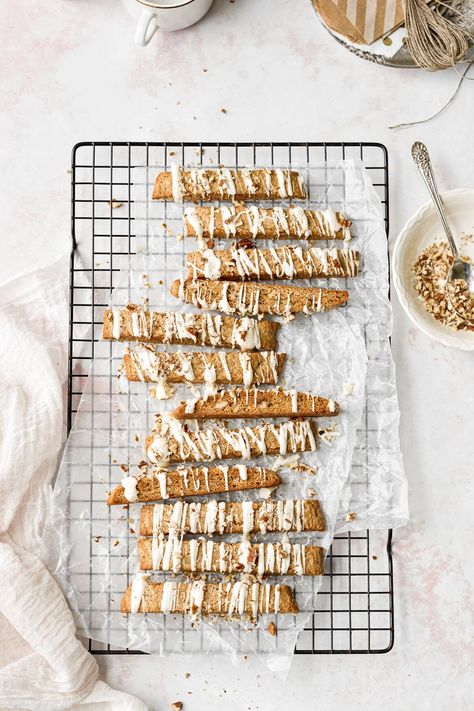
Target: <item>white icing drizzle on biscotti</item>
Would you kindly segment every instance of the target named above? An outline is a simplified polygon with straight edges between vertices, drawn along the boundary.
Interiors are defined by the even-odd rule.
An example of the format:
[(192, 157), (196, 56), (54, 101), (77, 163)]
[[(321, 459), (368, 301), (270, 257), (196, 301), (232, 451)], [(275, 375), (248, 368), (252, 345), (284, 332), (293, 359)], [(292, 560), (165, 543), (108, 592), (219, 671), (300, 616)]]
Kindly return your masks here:
[[(203, 237), (204, 233), (204, 226), (195, 207), (189, 207), (184, 210), (184, 221), (189, 223), (194, 231), (200, 248), (204, 248), (206, 245), (205, 241)], [(209, 229), (210, 237), (213, 238), (214, 212), (212, 207), (212, 212), (209, 213)]]
[[(216, 353), (200, 352), (156, 352), (153, 346), (146, 344), (141, 344), (126, 349), (126, 356), (130, 358), (134, 370), (128, 375), (132, 380), (137, 379), (143, 382), (155, 382), (161, 384), (161, 389), (166, 389), (166, 382), (206, 383), (206, 395), (215, 393), (217, 389), (216, 383), (242, 383), (247, 389), (253, 384), (269, 383), (275, 385), (278, 381), (279, 360), (275, 351), (262, 351), (258, 353), (228, 353), (221, 351)], [(195, 374), (200, 364), (202, 371), (199, 377)]]
[(338, 403), (331, 399), (326, 399), (308, 392), (300, 392), (295, 389), (288, 390), (280, 389), (269, 390), (252, 387), (243, 388), (235, 387), (227, 390), (222, 390), (218, 392), (194, 401), (193, 413), (197, 417), (225, 417), (234, 418), (242, 416), (268, 416), (270, 406), (276, 408), (280, 416), (290, 416), (300, 414), (307, 416), (330, 416), (338, 413)]
[(114, 309), (112, 312), (112, 339), (119, 340), (121, 336), (121, 312)]
[[(186, 281), (182, 278), (179, 282), (178, 298), (187, 303), (209, 310), (217, 310), (227, 314), (235, 313), (245, 316), (256, 316), (263, 312), (288, 318), (294, 313), (301, 311), (307, 314), (323, 311), (325, 307), (322, 300), (324, 289), (313, 287), (292, 286), (249, 282), (240, 283), (231, 281), (210, 281), (204, 280)], [(262, 294), (267, 301), (265, 306), (260, 307), (260, 298)], [(299, 297), (299, 303), (295, 302)]]
[(235, 319), (235, 322), (232, 335), (232, 345), (237, 345), (243, 350), (250, 350), (259, 349), (261, 345), (260, 334), (258, 322), (247, 317), (240, 319)]
[(146, 574), (137, 572), (133, 577), (131, 586), (130, 607), (131, 613), (146, 612), (144, 594), (149, 576)]
[(156, 549), (153, 542), (152, 569), (165, 572), (198, 572), (202, 573), (217, 572), (228, 574), (239, 572), (256, 574), (260, 577), (267, 575), (286, 575), (291, 571), (295, 575), (306, 575), (306, 546), (299, 544), (291, 544), (286, 533), (281, 542), (253, 544), (245, 537), (238, 543), (218, 542), (202, 538), (185, 541), (180, 536), (172, 534), (166, 537), (158, 533)]
[[(217, 279), (219, 276), (221, 268), (221, 260), (212, 249), (207, 249), (202, 252), (203, 256), (204, 264), (203, 274), (205, 278), (212, 279)], [(195, 270), (195, 276), (197, 271)]]
[(183, 202), (184, 190), (182, 172), (181, 166), (175, 164), (170, 165), (172, 180), (172, 191), (173, 199), (177, 202)]
[[(300, 247), (287, 246), (269, 249), (232, 247), (228, 250), (213, 251), (208, 249), (200, 253), (192, 253), (187, 260), (194, 280), (203, 277), (212, 280), (234, 278), (234, 273), (243, 280), (255, 278), (260, 279), (284, 279), (326, 277), (353, 277), (357, 275), (359, 263), (359, 253), (354, 250), (345, 250), (334, 248), (324, 249), (315, 247), (304, 250)], [(202, 269), (196, 265), (202, 262)]]
[[(254, 501), (251, 512), (247, 507), (245, 529), (243, 531), (244, 513), (243, 502), (210, 501), (204, 502), (184, 502), (178, 501), (172, 504), (153, 504), (152, 531), (153, 540), (158, 540), (158, 536), (165, 534), (181, 536), (186, 533), (211, 535), (237, 532), (246, 533), (262, 533), (312, 530), (305, 525), (305, 500), (298, 499), (294, 500), (272, 500)], [(244, 481), (247, 467), (242, 466), (245, 471), (241, 476)], [(235, 516), (241, 521), (241, 525), (237, 525)], [(252, 517), (250, 526), (250, 513)]]
[[(157, 480), (160, 495), (154, 498), (165, 499), (176, 496), (191, 496), (197, 493), (209, 493), (214, 489), (219, 492), (241, 489), (240, 483), (248, 480), (249, 468), (245, 465), (231, 467), (221, 464), (215, 464), (211, 470), (207, 467), (181, 467), (174, 470), (163, 469), (158, 467), (152, 470), (146, 478)], [(265, 482), (270, 474), (274, 473), (270, 470), (265, 470), (261, 467), (251, 467), (252, 472), (257, 478), (257, 482)], [(138, 500), (138, 493), (134, 490), (128, 494), (136, 498), (127, 500), (134, 501)], [(187, 502), (182, 512), (185, 517), (188, 510)], [(176, 481), (180, 485), (176, 491)], [(172, 515), (177, 515), (175, 508)], [(221, 484), (224, 479), (224, 485)]]
[(124, 497), (130, 502), (134, 502), (138, 500), (138, 491), (137, 487), (138, 483), (138, 479), (133, 476), (127, 476), (122, 479), (121, 484), (123, 488)]
[(147, 450), (147, 455), (152, 463), (164, 466), (172, 461), (207, 461), (217, 459), (226, 459), (240, 456), (244, 459), (249, 459), (252, 454), (259, 456), (267, 453), (267, 438), (270, 434), (277, 440), (280, 455), (316, 449), (316, 442), (310, 421), (298, 420), (275, 424), (271, 423), (234, 429), (218, 428), (190, 432), (181, 421), (171, 417), (158, 416), (152, 436), (153, 438)]
[[(188, 223), (197, 237), (200, 248), (206, 246), (204, 236), (213, 239), (216, 233), (216, 223), (222, 225), (219, 235), (224, 231), (225, 237), (248, 236), (249, 232), (254, 238), (265, 236), (270, 238), (329, 239), (342, 239), (346, 242), (351, 239), (350, 223), (339, 213), (330, 208), (321, 211), (306, 209), (297, 205), (292, 205), (287, 208), (280, 206), (268, 208), (239, 204), (217, 208), (186, 208), (184, 215), (185, 224)], [(269, 220), (268, 231), (264, 228)]]
[[(213, 168), (192, 167), (185, 169), (173, 164), (171, 168), (172, 194), (175, 201), (180, 202), (184, 199), (198, 200), (205, 199), (233, 199), (238, 193), (245, 198), (253, 198), (260, 190), (264, 192), (266, 197), (292, 197), (294, 193), (293, 186), (293, 174), (297, 181), (302, 198), (306, 195), (301, 177), (296, 171), (277, 169), (231, 169), (224, 166)], [(272, 187), (272, 176), (276, 176), (277, 192)]]
[(242, 168), (241, 171), (242, 178), (247, 192), (250, 195), (254, 195), (257, 191), (257, 189), (253, 182), (252, 175), (252, 171), (248, 168)]
[(165, 614), (169, 614), (176, 609), (176, 602), (178, 586), (178, 583), (174, 581), (168, 581), (163, 584), (161, 603), (161, 612)]
[[(248, 615), (255, 620), (259, 613), (265, 614), (280, 612), (280, 584), (274, 585), (267, 583), (250, 582), (245, 574), (244, 579), (234, 582), (220, 583), (212, 588), (218, 592), (212, 601), (212, 605), (208, 603), (206, 612), (219, 614), (232, 618), (238, 616)], [(193, 622), (200, 618), (204, 611), (204, 599), (208, 588), (205, 580), (198, 579), (190, 583), (183, 583), (173, 580), (158, 584), (161, 588), (161, 598), (159, 606), (152, 611), (167, 614), (172, 614), (181, 610), (184, 593), (184, 610), (190, 617)], [(137, 573), (132, 582), (131, 597), (132, 601), (130, 606), (131, 612), (147, 612), (144, 608), (144, 591), (149, 576)]]
[[(152, 337), (153, 329), (153, 319), (154, 315), (153, 312), (148, 312), (138, 307), (137, 309), (129, 310), (130, 314), (132, 336), (135, 338), (140, 338), (149, 339)], [(149, 317), (149, 327), (147, 321), (147, 313)]]
[(274, 169), (277, 177), (279, 197), (284, 198), (289, 197), (290, 199), (293, 195), (293, 191), (291, 174), (291, 170)]
[[(121, 338), (130, 339), (153, 340), (154, 336), (154, 328), (158, 327), (162, 329), (159, 340), (163, 343), (171, 343), (196, 344), (216, 346), (229, 346), (245, 350), (254, 350), (259, 349), (261, 344), (260, 337), (259, 322), (247, 317), (227, 319), (219, 315), (167, 312), (163, 313), (145, 310), (139, 307), (135, 307), (122, 310), (110, 310), (109, 315), (111, 326), (111, 338), (117, 341)], [(225, 321), (230, 322), (232, 327), (230, 339), (223, 340), (223, 328)]]

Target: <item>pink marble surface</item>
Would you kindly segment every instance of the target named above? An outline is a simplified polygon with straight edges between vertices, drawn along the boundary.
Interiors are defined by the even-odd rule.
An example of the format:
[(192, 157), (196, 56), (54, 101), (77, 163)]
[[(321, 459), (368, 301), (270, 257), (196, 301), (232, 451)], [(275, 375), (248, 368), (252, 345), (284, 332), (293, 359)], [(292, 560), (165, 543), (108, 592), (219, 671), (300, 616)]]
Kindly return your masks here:
[[(69, 250), (69, 166), (71, 146), (79, 140), (246, 140), (368, 140), (385, 142), (391, 152), (391, 240), (426, 196), (409, 159), (409, 147), (416, 138), (427, 142), (438, 169), (440, 188), (473, 187), (472, 135), (473, 85), (466, 85), (457, 100), (436, 122), (394, 133), (386, 127), (399, 121), (416, 120), (434, 112), (451, 93), (457, 81), (456, 73), (431, 74), (382, 68), (361, 61), (333, 43), (314, 17), (310, 2), (283, 0), (218, 0), (205, 20), (187, 31), (157, 37), (147, 49), (134, 48), (133, 21), (118, 0), (64, 0), (50, 4), (19, 0), (2, 4), (0, 35), (1, 142), (0, 159), (2, 174), (0, 283), (35, 266), (50, 264)], [(226, 709), (320, 708), (338, 711), (353, 703), (364, 709), (471, 709), (473, 690), (473, 561), (471, 531), (473, 493), (472, 390), (474, 363), (472, 354), (449, 350), (414, 330), (394, 298), (395, 323), (393, 343), (402, 412), (401, 438), (410, 485), (411, 524), (395, 534), (396, 636), (395, 649), (386, 656), (296, 658), (288, 681), (260, 677), (252, 664), (236, 672), (223, 659), (203, 658), (179, 662), (147, 657), (103, 657), (98, 660), (104, 677), (115, 686), (137, 693), (155, 710), (167, 709), (177, 698), (185, 701), (185, 710)]]

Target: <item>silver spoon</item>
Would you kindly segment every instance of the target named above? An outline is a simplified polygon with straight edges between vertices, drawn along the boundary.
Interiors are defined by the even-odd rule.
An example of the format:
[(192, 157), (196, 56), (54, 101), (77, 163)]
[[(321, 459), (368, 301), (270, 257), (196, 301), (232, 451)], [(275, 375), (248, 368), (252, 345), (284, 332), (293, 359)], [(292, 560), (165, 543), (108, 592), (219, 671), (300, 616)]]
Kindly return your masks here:
[[(474, 300), (474, 270), (471, 264), (460, 259), (457, 247), (450, 227), (448, 223), (443, 203), (436, 184), (432, 167), (428, 151), (425, 145), (421, 142), (415, 142), (412, 146), (412, 157), (424, 181), (440, 217), (447, 238), (453, 255), (454, 260), (447, 277), (447, 284), (456, 280), (460, 280), (465, 282), (471, 296)], [(464, 311), (461, 316), (466, 320), (466, 314)], [(457, 313), (456, 305), (451, 302), (454, 309)], [(469, 321), (474, 321), (474, 313)]]

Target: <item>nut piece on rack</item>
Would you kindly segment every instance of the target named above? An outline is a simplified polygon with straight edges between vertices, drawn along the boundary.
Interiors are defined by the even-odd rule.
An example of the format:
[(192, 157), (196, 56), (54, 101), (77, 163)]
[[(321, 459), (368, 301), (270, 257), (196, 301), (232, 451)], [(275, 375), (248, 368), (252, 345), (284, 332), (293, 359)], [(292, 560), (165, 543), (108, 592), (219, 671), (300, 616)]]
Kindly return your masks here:
[(267, 629), (268, 633), (272, 636), (276, 636), (277, 630), (275, 623), (273, 621), (268, 624)]

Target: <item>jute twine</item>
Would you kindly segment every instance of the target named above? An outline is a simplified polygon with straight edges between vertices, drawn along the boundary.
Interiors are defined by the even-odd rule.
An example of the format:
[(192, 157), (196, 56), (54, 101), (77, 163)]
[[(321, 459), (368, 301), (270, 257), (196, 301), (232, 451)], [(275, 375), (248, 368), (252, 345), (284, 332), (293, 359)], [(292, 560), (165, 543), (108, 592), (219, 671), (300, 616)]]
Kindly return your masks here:
[[(469, 39), (473, 40), (472, 36), (463, 29), (441, 15), (439, 11), (428, 6), (425, 0), (404, 0), (405, 6), (407, 37), (406, 43), (412, 57), (420, 67), (430, 71), (434, 71), (453, 67), (459, 76), (458, 84), (450, 98), (438, 111), (424, 119), (389, 126), (389, 129), (401, 129), (429, 122), (443, 113), (452, 103), (458, 94), (464, 81), (469, 79), (467, 75), (471, 68), (474, 60), (468, 61), (462, 73), (458, 72), (456, 64), (464, 59), (469, 49)], [(437, 0), (437, 6), (451, 7), (441, 0)], [(450, 8), (460, 16), (460, 11)]]
[(405, 10), (405, 22), (407, 33), (406, 45), (411, 55), (419, 67), (430, 71), (434, 71), (451, 67), (464, 58), (469, 48), (468, 38), (464, 30), (445, 17), (434, 7), (429, 6), (425, 0), (404, 0)]

